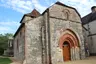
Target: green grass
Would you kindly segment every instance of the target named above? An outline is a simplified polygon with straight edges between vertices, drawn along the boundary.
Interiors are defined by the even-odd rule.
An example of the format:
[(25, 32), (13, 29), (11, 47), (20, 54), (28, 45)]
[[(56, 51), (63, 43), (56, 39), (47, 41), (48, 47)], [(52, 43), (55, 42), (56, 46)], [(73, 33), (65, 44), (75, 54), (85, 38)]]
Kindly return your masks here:
[(0, 64), (10, 64), (12, 61), (8, 58), (0, 58)]

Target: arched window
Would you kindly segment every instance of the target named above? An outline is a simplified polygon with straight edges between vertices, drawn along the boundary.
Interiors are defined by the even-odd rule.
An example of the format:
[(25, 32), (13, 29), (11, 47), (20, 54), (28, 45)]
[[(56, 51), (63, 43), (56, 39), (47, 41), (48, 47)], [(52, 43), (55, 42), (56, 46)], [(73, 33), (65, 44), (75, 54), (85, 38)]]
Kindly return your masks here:
[(69, 20), (70, 12), (68, 9), (64, 9), (63, 11), (64, 17), (65, 15), (66, 20)]

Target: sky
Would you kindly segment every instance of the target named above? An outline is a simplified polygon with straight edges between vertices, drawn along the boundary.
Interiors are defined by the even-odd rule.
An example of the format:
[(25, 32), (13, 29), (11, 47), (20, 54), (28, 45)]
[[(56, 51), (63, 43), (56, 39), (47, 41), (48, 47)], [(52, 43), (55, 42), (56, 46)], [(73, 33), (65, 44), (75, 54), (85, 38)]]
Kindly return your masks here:
[(59, 1), (66, 5), (76, 8), (79, 13), (80, 13), (81, 17), (82, 17), (90, 13), (91, 12), (91, 8), (92, 6), (96, 6), (96, 0), (0, 0), (0, 34), (11, 33), (13, 33), (14, 34), (17, 30), (20, 24), (20, 20), (21, 20), (24, 14), (29, 13), (34, 9), (36, 9), (41, 13), (47, 8), (54, 4), (55, 2)]

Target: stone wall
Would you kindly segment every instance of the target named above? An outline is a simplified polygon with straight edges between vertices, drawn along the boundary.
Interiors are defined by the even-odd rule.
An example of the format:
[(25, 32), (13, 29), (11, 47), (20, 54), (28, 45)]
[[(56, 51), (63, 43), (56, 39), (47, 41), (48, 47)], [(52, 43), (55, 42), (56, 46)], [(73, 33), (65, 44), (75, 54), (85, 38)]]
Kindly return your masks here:
[(90, 45), (90, 52), (92, 55), (96, 55), (96, 25), (95, 27), (96, 23), (96, 20), (95, 20), (89, 23), (89, 30), (90, 34), (88, 34), (92, 36), (89, 36), (89, 37), (91, 41), (88, 43), (92, 43)]
[(69, 20), (77, 22), (81, 22), (80, 19), (79, 15), (78, 15), (74, 9), (70, 7), (69, 8), (65, 6), (55, 4), (49, 8), (50, 10), (50, 16), (53, 17), (59, 18), (67, 20)]
[(43, 19), (42, 21), (42, 16), (38, 17), (25, 23), (26, 30), (25, 37), (26, 38), (25, 42), (26, 46), (25, 45), (26, 49), (25, 52), (26, 50), (25, 56), (26, 54), (26, 58), (25, 61), (26, 59), (26, 64), (42, 64), (42, 43), (41, 39), (42, 41), (41, 37), (42, 39), (41, 33), (42, 35), (41, 31), (42, 23)]
[(25, 15), (23, 21), (22, 19), (22, 23), (25, 23), (27, 20), (27, 22), (33, 19), (32, 17), (28, 16)]
[[(96, 43), (95, 44), (96, 40), (95, 37), (96, 39), (96, 34), (95, 36), (96, 32), (95, 28), (96, 29), (95, 27), (96, 21), (96, 20), (93, 21), (89, 23), (84, 25), (84, 28), (85, 26), (88, 31), (85, 31), (87, 35), (87, 38), (86, 39), (88, 43), (89, 49), (90, 54), (92, 55), (96, 55), (96, 45), (95, 47)], [(86, 36), (85, 33), (84, 36)]]
[[(43, 15), (33, 19), (31, 18), (26, 17), (26, 19), (25, 17), (26, 23), (23, 19), (23, 21), (25, 24), (25, 31), (23, 35), (21, 37), (20, 35), (21, 29), (20, 31), (15, 38), (15, 44), (14, 42), (15, 48), (15, 55), (19, 55), (18, 56), (14, 56), (19, 59), (24, 59), (24, 53), (22, 52), (25, 48), (25, 57), (24, 64), (50, 64), (51, 61), (52, 63), (53, 64), (57, 64), (59, 62), (64, 62), (63, 59), (62, 49), (59, 46), (59, 40), (61, 36), (61, 34), (62, 36), (67, 29), (68, 29), (74, 32), (77, 38), (78, 38), (78, 42), (79, 46), (71, 49), (70, 51), (72, 51), (71, 53), (72, 57), (71, 55), (71, 60), (77, 60), (85, 58), (84, 41), (83, 37), (82, 28), (80, 17), (73, 8), (69, 8), (65, 6), (55, 4), (52, 6), (43, 13), (45, 14), (41, 14)], [(19, 49), (20, 47), (19, 53), (16, 47), (18, 40), (19, 42)], [(23, 41), (24, 41), (25, 38), (25, 46), (24, 45)], [(25, 37), (24, 39), (23, 37), (24, 35)], [(30, 20), (27, 20), (28, 19)]]
[[(89, 56), (90, 48), (91, 43), (90, 42), (90, 38), (88, 37), (89, 33), (88, 28), (87, 30), (88, 27), (87, 26), (85, 27), (84, 25), (83, 30), (84, 41), (85, 51), (85, 55), (88, 56)], [(86, 29), (86, 27), (87, 27), (87, 28)]]
[[(51, 47), (51, 51), (52, 63), (55, 64), (59, 62), (63, 62), (62, 48), (61, 50), (59, 46), (59, 41), (60, 37), (64, 30), (69, 29), (73, 31), (76, 35), (78, 37), (80, 49), (79, 47), (80, 50), (80, 52), (79, 54), (79, 51), (77, 56), (75, 52), (75, 56), (78, 58), (74, 58), (77, 59), (79, 59), (79, 56), (78, 55), (80, 54), (80, 58), (82, 59), (85, 58), (84, 42), (82, 30), (82, 27), (80, 18), (74, 9), (67, 8), (63, 6), (57, 5), (53, 5), (49, 10), (49, 15), (50, 19), (49, 17), (50, 29), (50, 35)], [(68, 15), (66, 15), (70, 18), (68, 19), (65, 14), (63, 15), (62, 16), (63, 12), (62, 12), (64, 9), (66, 9), (70, 11), (70, 14)], [(71, 60), (75, 60), (73, 59), (71, 59)]]
[(22, 27), (21, 29), (17, 34), (14, 39), (14, 57), (16, 60), (23, 61), (25, 56), (24, 52), (25, 53), (24, 49), (25, 51), (25, 27)]

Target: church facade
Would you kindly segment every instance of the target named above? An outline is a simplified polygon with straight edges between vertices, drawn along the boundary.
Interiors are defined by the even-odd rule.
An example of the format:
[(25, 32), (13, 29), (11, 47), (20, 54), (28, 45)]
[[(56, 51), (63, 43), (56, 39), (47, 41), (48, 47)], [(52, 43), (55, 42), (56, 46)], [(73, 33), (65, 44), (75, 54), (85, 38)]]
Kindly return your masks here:
[(31, 13), (27, 14), (24, 15), (21, 21), (21, 24), (14, 36), (14, 58), (21, 61), (22, 63), (23, 64), (53, 64), (62, 63), (66, 61), (70, 61), (84, 59), (85, 57), (84, 39), (83, 34), (83, 29), (80, 15), (79, 14), (75, 8), (65, 5), (59, 2), (56, 2), (55, 4), (48, 8), (41, 14), (36, 10), (33, 10)]

